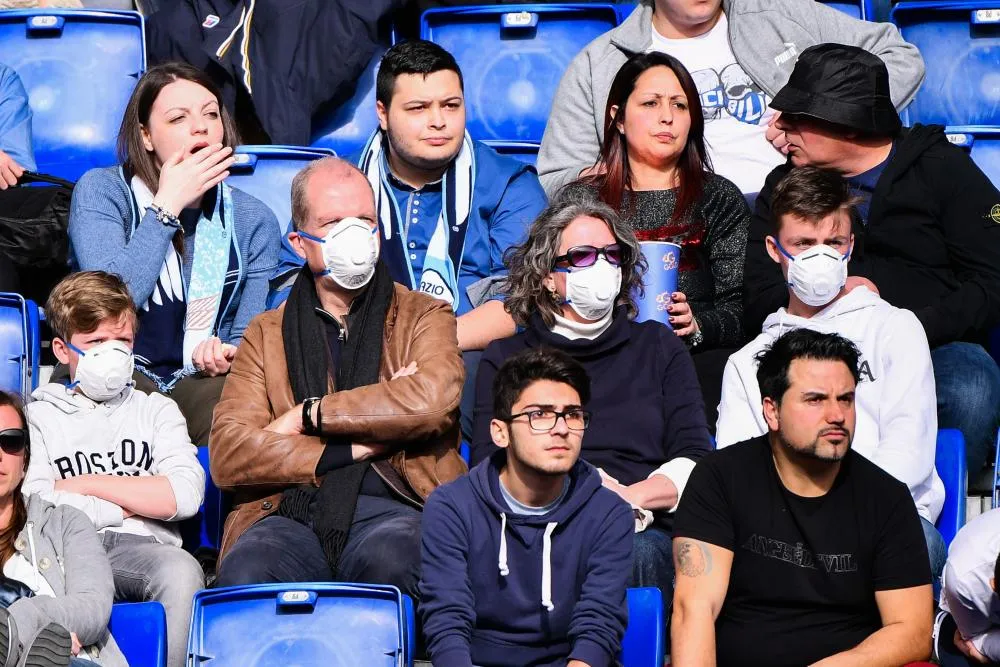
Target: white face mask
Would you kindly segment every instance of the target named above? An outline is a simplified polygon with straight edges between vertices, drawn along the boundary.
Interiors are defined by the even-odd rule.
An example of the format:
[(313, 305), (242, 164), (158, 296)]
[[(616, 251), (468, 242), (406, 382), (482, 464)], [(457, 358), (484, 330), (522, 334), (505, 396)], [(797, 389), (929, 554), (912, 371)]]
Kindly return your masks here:
[(789, 260), (787, 281), (796, 297), (808, 306), (819, 307), (830, 303), (839, 293), (846, 283), (848, 272), (847, 264), (850, 256), (850, 250), (845, 256), (828, 245), (816, 245), (793, 257), (775, 240), (775, 245)]
[(131, 349), (122, 341), (112, 340), (96, 345), (85, 351), (67, 342), (67, 346), (79, 355), (74, 382), (87, 397), (97, 402), (103, 402), (120, 394), (131, 382), (134, 369), (134, 357)]
[(322, 238), (300, 231), (299, 235), (309, 240), (323, 244), (323, 256), (326, 270), (318, 275), (329, 275), (337, 284), (346, 289), (357, 289), (367, 284), (372, 278), (378, 258), (377, 226), (373, 227), (363, 220), (356, 218), (344, 218), (339, 222)]
[(562, 270), (566, 275), (566, 301), (581, 318), (593, 321), (602, 319), (610, 313), (614, 306), (621, 288), (622, 276), (620, 267), (612, 265), (601, 255), (591, 267)]

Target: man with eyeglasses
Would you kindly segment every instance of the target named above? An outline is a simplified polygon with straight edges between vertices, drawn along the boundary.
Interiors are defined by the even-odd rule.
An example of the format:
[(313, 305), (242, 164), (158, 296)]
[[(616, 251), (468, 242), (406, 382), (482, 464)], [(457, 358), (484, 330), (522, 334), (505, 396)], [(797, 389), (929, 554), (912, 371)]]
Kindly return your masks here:
[(422, 526), (422, 569), (420, 614), (430, 656), (435, 667), (546, 664), (565, 664), (569, 667), (602, 667), (615, 664), (627, 622), (626, 587), (631, 570), (633, 518), (629, 505), (604, 486), (597, 470), (579, 458), (583, 436), (591, 415), (583, 408), (590, 397), (590, 381), (583, 367), (563, 352), (544, 348), (524, 351), (505, 361), (494, 380), (494, 417), (489, 428), (498, 451), (471, 470), (469, 475), (437, 489), (426, 502)]

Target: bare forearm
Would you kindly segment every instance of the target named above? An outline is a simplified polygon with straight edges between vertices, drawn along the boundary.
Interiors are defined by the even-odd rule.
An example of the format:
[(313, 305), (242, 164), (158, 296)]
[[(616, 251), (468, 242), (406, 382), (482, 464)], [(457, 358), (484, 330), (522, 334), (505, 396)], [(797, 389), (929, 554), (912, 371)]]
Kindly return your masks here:
[(457, 318), (457, 332), (458, 344), (461, 351), (483, 349), (494, 340), (511, 336), (516, 330), (514, 322), (510, 315), (505, 311), (503, 302), (498, 300), (491, 300)]
[(895, 623), (884, 627), (871, 635), (855, 648), (834, 655), (815, 663), (813, 667), (891, 667), (927, 659), (931, 651), (931, 636), (929, 632), (924, 635), (919, 628), (903, 623)]
[(172, 486), (165, 476), (121, 477), (110, 475), (84, 475), (73, 478), (57, 481), (55, 486), (56, 490), (64, 490), (97, 497), (119, 505), (129, 513), (154, 519), (167, 520), (173, 517), (178, 510)]
[(590, 665), (580, 660), (571, 660), (567, 663), (567, 667), (590, 667)]
[(674, 609), (671, 624), (671, 666), (676, 667), (712, 667), (716, 666), (715, 623), (710, 610), (699, 610), (685, 611), (680, 605)]
[(676, 485), (670, 479), (663, 475), (654, 475), (649, 478), (628, 486), (626, 492), (625, 498), (632, 504), (647, 510), (668, 510), (673, 508), (678, 500), (678, 493)]

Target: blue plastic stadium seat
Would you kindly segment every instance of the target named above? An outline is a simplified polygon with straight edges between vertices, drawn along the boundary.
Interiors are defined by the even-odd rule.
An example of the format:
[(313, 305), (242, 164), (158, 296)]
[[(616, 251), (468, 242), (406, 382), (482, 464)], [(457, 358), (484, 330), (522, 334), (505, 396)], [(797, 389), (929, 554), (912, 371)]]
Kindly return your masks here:
[(33, 146), (39, 171), (76, 181), (87, 169), (115, 164), (115, 142), (128, 99), (138, 79), (145, 70), (145, 53), (142, 16), (135, 12), (80, 10), (34, 10), (0, 11), (0, 61), (16, 71), (24, 83), (33, 113)]
[(629, 619), (622, 645), (622, 667), (663, 667), (665, 655), (665, 622), (663, 614), (663, 600), (661, 591), (657, 587), (629, 588), (627, 594)]
[(1000, 430), (998, 430), (998, 435), (996, 443), (996, 455), (994, 469), (994, 478), (992, 504), (992, 508), (1000, 507)]
[(485, 143), (501, 154), (512, 157), (520, 161), (533, 166), (536, 164), (537, 157), (540, 146), (538, 142), (512, 141), (502, 141), (490, 140)]
[(109, 626), (112, 635), (131, 667), (165, 667), (166, 663), (167, 641), (165, 612), (163, 606), (158, 602), (145, 602), (141, 603), (121, 603), (113, 605)]
[(334, 109), (319, 111), (313, 118), (312, 138), (311, 142), (313, 146), (331, 149), (338, 155), (348, 158), (362, 151), (366, 142), (372, 133), (378, 126), (376, 111), (375, 80), (379, 62), (387, 49), (383, 47), (374, 54), (368, 65), (356, 82), (356, 87), (353, 95)]
[(291, 208), (290, 195), (292, 178), (307, 164), (313, 160), (335, 154), (332, 150), (325, 148), (286, 146), (247, 145), (236, 148), (237, 161), (230, 169), (231, 175), (225, 182), (259, 199), (270, 207), (278, 219), (281, 234), (285, 234), (291, 226)]
[(960, 430), (954, 429), (943, 429), (938, 431), (935, 466), (938, 474), (944, 483), (946, 495), (942, 510), (936, 522), (936, 526), (944, 539), (946, 545), (949, 545), (957, 532), (965, 523), (966, 507), (967, 472), (964, 437)]
[(349, 667), (397, 667), (412, 664), (412, 653), (408, 651), (413, 633), (406, 616), (407, 606), (403, 595), (395, 587), (336, 583), (302, 583), (298, 584), (267, 584), (203, 590), (195, 594), (188, 650), (188, 667), (272, 667), (278, 665)]
[(591, 41), (619, 24), (615, 6), (599, 4), (562, 4), (554, 3), (429, 9), (424, 13), (421, 22), (421, 37), (439, 44), (454, 55), (463, 73), (467, 111), (467, 128), (473, 138), (482, 140), (541, 141), (554, 94), (561, 78), (572, 58)]
[(949, 126), (946, 130), (948, 138), (950, 142), (969, 151), (972, 158), (977, 165), (991, 180), (995, 186), (1000, 187), (1000, 127), (969, 126)]
[(17, 392), (26, 397), (38, 384), (38, 369), (40, 354), (39, 314), (37, 306), (33, 302), (13, 293), (0, 293), (0, 356), (0, 389)]
[(908, 125), (915, 123), (970, 126), (975, 125), (1000, 126), (1000, 11), (1000, 3), (977, 1), (926, 2), (900, 2), (891, 11), (891, 19), (899, 28), (905, 40), (919, 48), (926, 67), (926, 77), (916, 97), (907, 109), (903, 119)]

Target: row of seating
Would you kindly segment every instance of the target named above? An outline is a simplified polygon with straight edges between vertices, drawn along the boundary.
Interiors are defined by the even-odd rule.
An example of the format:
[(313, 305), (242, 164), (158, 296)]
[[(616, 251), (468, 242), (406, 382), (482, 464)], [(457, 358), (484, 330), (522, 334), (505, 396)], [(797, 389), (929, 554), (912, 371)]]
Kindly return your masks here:
[[(19, 74), (27, 90), (34, 115), (33, 132), (36, 161), (43, 172), (74, 180), (90, 168), (115, 164), (115, 137), (131, 90), (146, 67), (143, 17), (136, 12), (85, 10), (8, 10), (0, 13), (0, 59)], [(543, 133), (554, 92), (570, 60), (591, 40), (621, 23), (631, 12), (635, 4), (555, 3), (430, 9), (422, 15), (420, 35), (442, 45), (454, 54), (465, 74), (469, 107), (468, 130), (479, 139), (518, 144), (513, 153), (531, 162)], [(376, 126), (374, 84), (380, 52), (375, 53), (348, 100), (334, 109), (326, 109), (314, 118), (313, 145), (346, 156), (358, 151)], [(872, 16), (871, 0), (826, 3), (860, 19)]]

